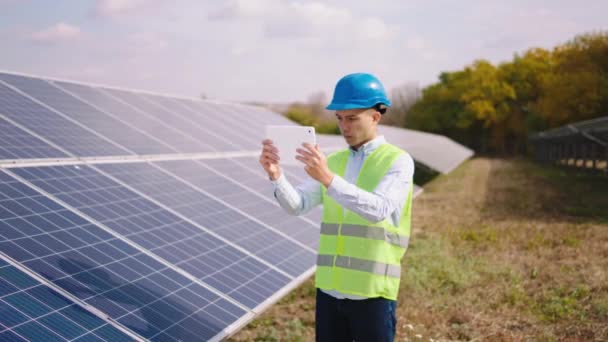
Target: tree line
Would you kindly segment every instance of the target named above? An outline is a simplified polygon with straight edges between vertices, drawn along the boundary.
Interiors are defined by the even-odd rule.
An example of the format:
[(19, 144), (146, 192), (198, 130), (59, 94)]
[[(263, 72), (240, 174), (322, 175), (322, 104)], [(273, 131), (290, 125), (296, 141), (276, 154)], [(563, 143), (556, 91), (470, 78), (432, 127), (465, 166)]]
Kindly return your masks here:
[(608, 115), (608, 32), (596, 32), (577, 36), (571, 40), (550, 50), (534, 48), (515, 55), (512, 61), (496, 65), (484, 60), (477, 60), (462, 70), (441, 73), (438, 82), (423, 89), (422, 95), (409, 109), (399, 126), (445, 135), (472, 148), (479, 153), (514, 154), (526, 153), (528, 149), (528, 137), (532, 133), (587, 119)]

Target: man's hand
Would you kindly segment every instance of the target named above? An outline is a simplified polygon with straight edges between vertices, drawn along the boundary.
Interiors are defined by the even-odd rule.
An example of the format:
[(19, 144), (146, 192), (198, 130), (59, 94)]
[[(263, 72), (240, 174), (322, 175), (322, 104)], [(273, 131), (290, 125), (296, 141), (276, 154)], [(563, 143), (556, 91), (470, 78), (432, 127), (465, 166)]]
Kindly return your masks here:
[(279, 161), (280, 159), (278, 153), (279, 153), (278, 149), (274, 146), (272, 140), (267, 139), (262, 142), (263, 148), (260, 156), (259, 161), (271, 180), (276, 180), (280, 177), (281, 173), (281, 169), (279, 165)]
[(309, 176), (323, 184), (327, 189), (333, 179), (334, 175), (328, 167), (326, 157), (320, 150), (318, 145), (314, 146), (304, 142), (303, 148), (299, 148), (295, 151), (299, 154), (295, 158), (305, 164), (305, 170)]

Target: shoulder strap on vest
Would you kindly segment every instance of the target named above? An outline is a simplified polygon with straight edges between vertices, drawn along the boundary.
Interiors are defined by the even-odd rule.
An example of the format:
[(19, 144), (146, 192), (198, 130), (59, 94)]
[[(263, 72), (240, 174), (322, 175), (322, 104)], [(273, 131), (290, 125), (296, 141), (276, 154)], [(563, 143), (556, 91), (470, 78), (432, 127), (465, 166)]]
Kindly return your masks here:
[(343, 149), (345, 150), (338, 151), (330, 154), (327, 159), (328, 163), (328, 167), (329, 167), (331, 171), (339, 175), (344, 175), (349, 154), (349, 149)]
[(371, 154), (367, 157), (362, 167), (357, 180), (357, 185), (361, 188), (367, 191), (373, 191), (381, 179), (389, 170), (396, 159), (406, 152), (391, 144), (386, 143), (381, 145)]

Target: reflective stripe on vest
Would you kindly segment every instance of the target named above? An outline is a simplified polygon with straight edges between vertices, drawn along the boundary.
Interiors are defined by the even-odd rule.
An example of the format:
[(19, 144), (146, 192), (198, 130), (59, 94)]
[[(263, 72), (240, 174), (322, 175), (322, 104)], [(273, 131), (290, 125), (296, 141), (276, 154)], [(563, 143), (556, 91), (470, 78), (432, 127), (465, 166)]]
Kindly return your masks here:
[(317, 258), (317, 266), (323, 266), (334, 267), (334, 256), (336, 258), (335, 262), (335, 266), (348, 269), (365, 272), (396, 278), (400, 278), (401, 272), (401, 267), (397, 265), (393, 265), (362, 259), (352, 257), (328, 255), (324, 254), (319, 254)]
[[(400, 236), (399, 234), (388, 232), (384, 227), (378, 227), (349, 224), (342, 224), (340, 234), (345, 236), (357, 237), (378, 240), (383, 240), (390, 244), (404, 248), (408, 248), (409, 238), (405, 236)], [(340, 224), (322, 223), (321, 228), (321, 234), (330, 235), (338, 235)]]

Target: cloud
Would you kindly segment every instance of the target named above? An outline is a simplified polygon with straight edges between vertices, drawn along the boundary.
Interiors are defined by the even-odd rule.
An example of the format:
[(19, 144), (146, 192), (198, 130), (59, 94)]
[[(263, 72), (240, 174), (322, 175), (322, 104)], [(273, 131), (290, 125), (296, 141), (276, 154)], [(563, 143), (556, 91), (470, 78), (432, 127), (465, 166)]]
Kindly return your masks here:
[(52, 43), (73, 40), (79, 38), (82, 34), (80, 28), (68, 24), (63, 22), (60, 22), (48, 28), (30, 34), (30, 39), (34, 41), (48, 43)]
[(307, 41), (314, 45), (329, 46), (346, 46), (358, 43), (384, 42), (396, 37), (397, 28), (388, 25), (378, 17), (355, 16), (349, 9), (333, 6), (319, 2), (288, 2), (277, 0), (235, 0), (212, 11), (207, 18), (212, 21), (227, 21), (256, 23), (262, 27), (263, 38), (272, 39), (298, 39)]
[(145, 51), (149, 52), (158, 51), (165, 49), (168, 45), (167, 40), (159, 35), (151, 32), (140, 32), (132, 34), (127, 37), (127, 41), (131, 49), (138, 51)]
[(96, 8), (95, 11), (98, 15), (106, 17), (112, 17), (121, 15), (133, 13), (146, 8), (153, 7), (157, 6), (160, 3), (165, 1), (163, 0), (97, 0)]

